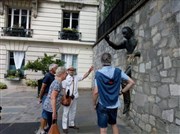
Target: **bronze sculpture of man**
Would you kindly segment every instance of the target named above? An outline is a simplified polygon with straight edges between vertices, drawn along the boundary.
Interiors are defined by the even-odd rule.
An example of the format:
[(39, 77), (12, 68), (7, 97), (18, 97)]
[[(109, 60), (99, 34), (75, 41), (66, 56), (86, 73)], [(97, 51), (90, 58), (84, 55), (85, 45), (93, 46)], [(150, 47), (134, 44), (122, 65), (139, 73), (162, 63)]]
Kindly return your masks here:
[[(127, 63), (126, 63), (127, 65), (125, 73), (130, 77), (131, 77), (131, 68), (132, 62), (134, 57), (140, 57), (140, 53), (138, 52), (137, 51), (134, 55), (133, 53), (135, 48), (136, 48), (137, 44), (137, 39), (134, 38), (134, 34), (132, 29), (131, 28), (126, 26), (127, 27), (123, 27), (122, 30), (123, 37), (126, 39), (124, 40), (117, 45), (111, 41), (109, 39), (109, 35), (106, 36), (105, 39), (109, 45), (110, 46), (114, 49), (117, 50), (122, 49), (126, 49), (127, 51)], [(123, 93), (124, 102), (124, 106), (123, 113), (124, 114), (128, 112), (129, 112), (130, 108), (130, 91), (126, 91), (128, 92)], [(122, 88), (127, 84), (124, 82), (122, 82)]]

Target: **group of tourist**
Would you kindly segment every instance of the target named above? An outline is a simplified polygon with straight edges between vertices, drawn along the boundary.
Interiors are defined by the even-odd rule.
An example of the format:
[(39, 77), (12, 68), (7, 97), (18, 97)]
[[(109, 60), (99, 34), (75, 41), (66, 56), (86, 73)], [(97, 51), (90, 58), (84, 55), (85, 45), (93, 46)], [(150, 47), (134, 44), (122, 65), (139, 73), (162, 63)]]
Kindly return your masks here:
[(51, 64), (49, 67), (49, 71), (45, 76), (43, 79), (39, 97), (39, 102), (42, 103), (42, 114), (40, 130), (40, 134), (46, 134), (49, 130), (53, 120), (57, 120), (57, 112), (60, 107), (61, 103), (62, 96), (68, 92), (69, 90), (69, 96), (70, 94), (72, 100), (70, 105), (68, 106), (63, 106), (62, 125), (63, 131), (64, 133), (68, 133), (68, 128), (79, 129), (75, 124), (75, 119), (77, 104), (77, 100), (79, 96), (78, 89), (78, 81), (80, 81), (84, 79), (90, 74), (93, 69), (92, 65), (86, 74), (82, 75), (84, 76), (75, 75), (77, 70), (73, 67), (69, 67), (67, 70), (65, 67), (60, 67), (59, 68), (57, 64)]
[[(65, 67), (59, 67), (55, 64), (51, 64), (49, 67), (49, 72), (45, 76), (43, 80), (41, 89), (39, 97), (39, 101), (42, 102), (42, 116), (40, 130), (40, 134), (46, 134), (49, 130), (53, 120), (57, 120), (57, 112), (61, 105), (61, 99), (64, 93), (65, 95), (69, 90), (69, 94), (72, 99), (70, 106), (63, 106), (62, 123), (63, 132), (66, 134), (68, 133), (68, 128), (79, 129), (75, 124), (75, 119), (77, 104), (77, 100), (79, 96), (78, 89), (78, 82), (86, 78), (90, 74), (93, 69), (92, 65), (87, 72), (83, 76), (75, 75), (76, 68), (70, 66), (67, 70)], [(110, 53), (104, 53), (101, 58), (102, 68), (96, 71), (95, 76), (95, 85), (93, 91), (93, 104), (95, 109), (97, 113), (98, 125), (100, 128), (100, 134), (107, 134), (107, 126), (108, 124), (112, 125), (113, 134), (120, 134), (116, 123), (117, 111), (120, 105), (119, 96), (120, 91), (123, 93), (129, 90), (133, 85), (134, 81), (121, 70), (119, 68), (115, 68), (111, 66), (112, 59)], [(122, 80), (126, 80), (127, 84), (121, 91), (120, 89), (120, 84)]]
[[(94, 108), (97, 114), (97, 122), (100, 129), (100, 134), (107, 134), (107, 127), (109, 123), (112, 127), (113, 134), (119, 134), (119, 130), (116, 123), (117, 113), (118, 109), (121, 104), (119, 99), (119, 95), (123, 93), (125, 108), (124, 106), (123, 115), (129, 111), (130, 101), (130, 93), (129, 91), (135, 83), (131, 78), (131, 67), (132, 63), (128, 61), (126, 73), (121, 70), (121, 69), (113, 67), (111, 64), (112, 60), (110, 53), (103, 53), (101, 57), (102, 68), (97, 70), (95, 73), (94, 87), (92, 96)], [(73, 67), (69, 67), (67, 70), (63, 67), (59, 67), (55, 64), (51, 64), (49, 67), (49, 73), (46, 74), (44, 78), (39, 97), (39, 101), (42, 102), (42, 116), (40, 130), (40, 134), (46, 134), (49, 130), (53, 120), (57, 120), (57, 112), (60, 107), (61, 103), (60, 103), (63, 95), (68, 93), (72, 100), (70, 106), (63, 106), (62, 123), (62, 128), (64, 133), (67, 134), (68, 132), (68, 128), (79, 129), (75, 124), (75, 118), (77, 106), (77, 100), (79, 96), (78, 89), (78, 82), (83, 80), (90, 74), (93, 69), (93, 66), (90, 67), (87, 73), (82, 76), (76, 75), (76, 69)], [(113, 48), (117, 50), (122, 49), (126, 49), (128, 56), (132, 57), (140, 56), (140, 53), (133, 54), (135, 47), (136, 49), (137, 41), (134, 37), (132, 29), (129, 27), (125, 27), (122, 29), (122, 33), (125, 39), (118, 45), (114, 44), (113, 42), (109, 40), (108, 34), (105, 39), (109, 45)], [(120, 88), (122, 84), (122, 89)]]

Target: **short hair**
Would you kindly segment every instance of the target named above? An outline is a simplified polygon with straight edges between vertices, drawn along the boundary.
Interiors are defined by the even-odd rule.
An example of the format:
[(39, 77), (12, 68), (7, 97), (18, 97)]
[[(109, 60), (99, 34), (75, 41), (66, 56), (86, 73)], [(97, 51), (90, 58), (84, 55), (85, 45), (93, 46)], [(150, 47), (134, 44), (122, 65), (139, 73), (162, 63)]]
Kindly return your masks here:
[(110, 53), (103, 53), (101, 57), (101, 62), (103, 66), (107, 66), (111, 65), (111, 62), (112, 58)]
[(75, 71), (76, 70), (73, 66), (69, 66), (67, 70), (70, 71)]
[(57, 68), (59, 66), (56, 64), (50, 64), (49, 66), (49, 70), (50, 72), (53, 68)]
[(66, 68), (64, 67), (58, 67), (56, 71), (56, 75), (55, 73), (56, 76), (63, 74), (65, 71), (66, 73)]
[(126, 26), (122, 28), (122, 34), (124, 30), (127, 30), (130, 35), (133, 35), (134, 33), (132, 29), (130, 27)]

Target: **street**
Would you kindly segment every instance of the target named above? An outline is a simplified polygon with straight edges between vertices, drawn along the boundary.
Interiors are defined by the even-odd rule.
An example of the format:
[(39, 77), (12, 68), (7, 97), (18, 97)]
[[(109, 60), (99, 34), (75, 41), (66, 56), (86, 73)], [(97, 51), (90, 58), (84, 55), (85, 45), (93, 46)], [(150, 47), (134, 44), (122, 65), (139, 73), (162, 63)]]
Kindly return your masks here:
[[(38, 131), (40, 123), (39, 123), (41, 115), (41, 104), (38, 104), (37, 91), (37, 89), (27, 88), (28, 89), (22, 88), (19, 89), (9, 89), (1, 90), (0, 93), (0, 104), (2, 107), (1, 119), (0, 130), (0, 134), (36, 134), (40, 133)], [(99, 133), (99, 129), (96, 122), (96, 113), (92, 106), (91, 92), (90, 90), (82, 91), (83, 90), (79, 91), (80, 95), (78, 102), (78, 106), (76, 120), (76, 125), (81, 129), (77, 130), (69, 129), (69, 134), (97, 134)], [(126, 125), (123, 121), (118, 118), (118, 125), (120, 129), (121, 134), (130, 134), (134, 133), (132, 129)], [(58, 113), (59, 117), (58, 118), (58, 123), (61, 133), (62, 133), (61, 121), (62, 115), (62, 107), (61, 107)], [(112, 133), (111, 127), (108, 127), (108, 134)]]

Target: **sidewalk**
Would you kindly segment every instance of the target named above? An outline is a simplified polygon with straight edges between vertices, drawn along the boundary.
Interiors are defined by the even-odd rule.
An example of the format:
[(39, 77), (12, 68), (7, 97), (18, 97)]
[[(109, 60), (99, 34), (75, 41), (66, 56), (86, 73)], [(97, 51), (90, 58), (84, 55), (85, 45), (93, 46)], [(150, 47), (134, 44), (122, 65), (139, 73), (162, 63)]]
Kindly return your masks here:
[[(24, 87), (26, 88), (18, 89), (9, 89), (1, 90), (0, 93), (0, 105), (1, 105), (3, 109), (2, 110), (0, 124), (0, 134), (38, 134), (39, 123), (41, 115), (41, 104), (38, 104), (37, 91), (37, 89), (35, 89)], [(92, 106), (91, 91), (80, 91), (80, 97), (78, 101), (78, 109), (76, 119), (76, 125), (80, 127), (79, 131), (75, 130), (69, 129), (69, 134), (98, 134), (99, 132), (99, 128), (97, 127), (96, 118), (96, 113)], [(118, 118), (118, 125), (120, 129), (121, 134), (135, 134), (131, 128), (126, 125), (123, 121)], [(61, 133), (62, 133), (61, 121), (62, 115), (62, 106), (59, 111), (59, 115), (58, 122)], [(108, 134), (111, 134), (112, 132), (111, 128), (109, 126), (108, 130)]]

